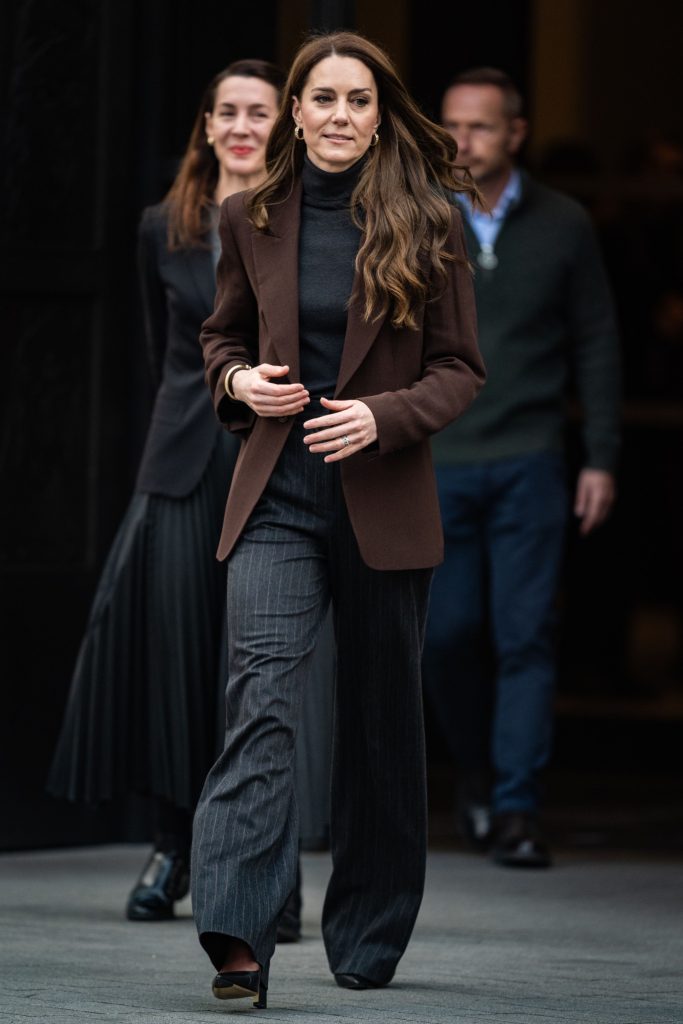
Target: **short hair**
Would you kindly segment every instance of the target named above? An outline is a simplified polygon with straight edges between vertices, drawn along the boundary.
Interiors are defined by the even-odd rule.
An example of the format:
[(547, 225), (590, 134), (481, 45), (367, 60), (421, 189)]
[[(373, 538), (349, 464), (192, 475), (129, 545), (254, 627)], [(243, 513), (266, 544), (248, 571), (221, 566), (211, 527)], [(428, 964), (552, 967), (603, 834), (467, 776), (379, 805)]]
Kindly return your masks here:
[(500, 89), (503, 94), (505, 114), (511, 119), (522, 116), (523, 110), (523, 96), (511, 77), (505, 72), (497, 68), (484, 66), (466, 70), (458, 74), (449, 84), (446, 91), (454, 87), (464, 85), (491, 85)]

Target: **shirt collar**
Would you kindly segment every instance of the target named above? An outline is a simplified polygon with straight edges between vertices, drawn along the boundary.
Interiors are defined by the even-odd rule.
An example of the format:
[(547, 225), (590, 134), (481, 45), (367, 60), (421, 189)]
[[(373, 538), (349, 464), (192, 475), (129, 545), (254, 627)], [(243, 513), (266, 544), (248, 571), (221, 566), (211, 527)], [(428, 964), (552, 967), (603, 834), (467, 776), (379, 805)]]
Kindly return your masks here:
[(521, 176), (518, 168), (513, 168), (508, 181), (498, 201), (495, 208), (491, 211), (491, 215), (494, 220), (503, 220), (507, 214), (510, 208), (518, 202), (521, 196)]
[(489, 212), (473, 206), (468, 196), (462, 193), (457, 193), (456, 197), (467, 220), (478, 241), (480, 246), (493, 247), (505, 220), (511, 208), (518, 203), (521, 198), (522, 188), (521, 174), (517, 168), (513, 168), (503, 191), (494, 209)]
[(508, 181), (494, 209), (489, 212), (485, 212), (478, 207), (474, 208), (467, 194), (459, 192), (455, 193), (456, 199), (470, 217), (484, 218), (494, 221), (502, 221), (511, 207), (517, 204), (521, 198), (522, 190), (522, 179), (520, 170), (514, 166), (511, 171)]

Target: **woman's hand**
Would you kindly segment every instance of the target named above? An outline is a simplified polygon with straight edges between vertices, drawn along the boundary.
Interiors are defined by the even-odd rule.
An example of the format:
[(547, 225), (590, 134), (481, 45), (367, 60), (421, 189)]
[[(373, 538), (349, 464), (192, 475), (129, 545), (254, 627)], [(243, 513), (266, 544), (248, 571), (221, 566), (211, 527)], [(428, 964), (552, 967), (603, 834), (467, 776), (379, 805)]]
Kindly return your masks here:
[(321, 404), (330, 410), (332, 414), (306, 421), (303, 426), (313, 432), (304, 438), (304, 443), (308, 445), (310, 451), (318, 453), (329, 452), (334, 453), (326, 455), (324, 462), (334, 462), (349, 457), (377, 440), (377, 428), (375, 419), (369, 407), (359, 400), (330, 400), (322, 397)]
[(280, 366), (263, 363), (249, 370), (243, 369), (234, 373), (231, 382), (232, 391), (236, 399), (245, 403), (259, 416), (268, 417), (277, 417), (290, 416), (301, 412), (310, 399), (308, 392), (301, 383), (287, 384), (270, 383), (270, 378), (285, 377), (289, 372), (289, 366)]

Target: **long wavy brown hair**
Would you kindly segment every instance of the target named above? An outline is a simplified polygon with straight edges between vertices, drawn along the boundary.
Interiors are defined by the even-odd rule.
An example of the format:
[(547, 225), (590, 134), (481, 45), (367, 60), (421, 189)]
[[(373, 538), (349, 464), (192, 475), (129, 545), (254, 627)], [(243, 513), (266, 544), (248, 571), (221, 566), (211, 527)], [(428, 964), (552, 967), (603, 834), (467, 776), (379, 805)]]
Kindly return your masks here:
[(379, 144), (370, 148), (351, 200), (353, 219), (364, 233), (355, 264), (362, 274), (366, 297), (364, 314), (367, 321), (390, 313), (393, 326), (416, 328), (419, 309), (429, 296), (430, 276), (445, 280), (445, 262), (458, 258), (445, 249), (452, 213), (447, 192), (464, 192), (477, 199), (477, 190), (467, 172), (456, 164), (457, 146), (450, 134), (423, 115), (403, 85), (389, 57), (379, 47), (358, 34), (341, 31), (310, 38), (297, 52), (285, 85), (281, 107), (270, 136), (266, 152), (267, 178), (247, 196), (247, 210), (254, 227), (265, 232), (268, 228), (270, 207), (287, 199), (302, 168), (305, 146), (295, 139), (291, 100), (301, 97), (311, 71), (322, 59), (335, 55), (358, 59), (372, 72), (377, 87), (381, 118)]
[(206, 88), (197, 113), (186, 150), (174, 181), (164, 200), (168, 209), (168, 244), (171, 251), (181, 248), (196, 246), (208, 246), (206, 234), (210, 224), (215, 191), (219, 175), (219, 165), (213, 149), (208, 143), (205, 130), (205, 116), (213, 112), (218, 87), (225, 79), (234, 76), (259, 78), (273, 86), (280, 98), (285, 81), (285, 74), (276, 66), (261, 59), (246, 59), (234, 62), (214, 76)]

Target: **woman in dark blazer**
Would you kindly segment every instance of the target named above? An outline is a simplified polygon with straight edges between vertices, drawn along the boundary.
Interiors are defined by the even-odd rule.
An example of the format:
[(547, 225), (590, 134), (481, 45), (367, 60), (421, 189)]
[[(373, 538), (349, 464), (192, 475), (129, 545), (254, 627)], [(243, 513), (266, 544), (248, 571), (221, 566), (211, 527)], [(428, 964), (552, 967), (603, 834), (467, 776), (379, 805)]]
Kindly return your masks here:
[[(222, 701), (225, 682), (225, 570), (214, 555), (238, 442), (217, 423), (206, 388), (198, 334), (213, 306), (218, 245), (216, 226), (219, 203), (227, 196), (259, 182), (264, 176), (266, 142), (276, 114), (284, 77), (276, 67), (260, 60), (238, 61), (213, 78), (203, 99), (179, 173), (164, 203), (144, 211), (139, 232), (139, 261), (146, 333), (153, 375), (158, 389), (134, 494), (116, 536), (99, 584), (73, 677), (67, 709), (48, 784), (53, 794), (94, 804), (135, 791), (156, 797), (157, 815), (155, 848), (127, 904), (130, 920), (157, 920), (173, 916), (173, 902), (187, 893), (191, 817), (204, 777), (223, 741)], [(320, 665), (330, 678), (332, 665)]]
[(264, 1007), (278, 914), (292, 886), (296, 867), (297, 818), (293, 766), (297, 721), (315, 639), (332, 598), (337, 644), (331, 835), (333, 871), (323, 910), (323, 932), (329, 963), (339, 986), (361, 989), (387, 984), (407, 944), (422, 896), (426, 844), (425, 768), (421, 706), (420, 657), (432, 567), (441, 560), (444, 547), (428, 437), (467, 409), (485, 376), (476, 344), (473, 292), (459, 213), (447, 202), (449, 190), (475, 192), (455, 166), (456, 149), (450, 136), (419, 113), (383, 51), (355, 34), (337, 33), (308, 41), (295, 58), (268, 148), (268, 179), (259, 189), (227, 199), (221, 209), (217, 303), (201, 334), (207, 377), (219, 418), (242, 438), (218, 549), (228, 564), (229, 669), (226, 747), (207, 779), (195, 816), (192, 861), (193, 906), (201, 943), (217, 969), (212, 988), (217, 998), (254, 997)]

